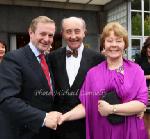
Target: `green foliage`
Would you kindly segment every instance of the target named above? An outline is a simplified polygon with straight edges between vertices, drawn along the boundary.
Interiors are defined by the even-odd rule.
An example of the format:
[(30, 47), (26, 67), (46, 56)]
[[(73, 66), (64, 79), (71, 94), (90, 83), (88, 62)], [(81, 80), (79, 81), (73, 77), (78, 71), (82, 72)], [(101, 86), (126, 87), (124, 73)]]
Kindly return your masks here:
[(138, 13), (137, 13), (133, 16), (132, 17), (132, 35), (141, 35), (142, 34), (142, 30), (141, 25), (142, 27), (142, 22), (141, 15)]
[(146, 16), (144, 23), (144, 30), (145, 28), (144, 32), (145, 37), (146, 36), (150, 36), (150, 16)]
[[(137, 35), (141, 36), (142, 34), (142, 19), (140, 13), (136, 13), (133, 17), (132, 15), (132, 35)], [(145, 36), (149, 36), (150, 34), (150, 16), (148, 15), (147, 15), (144, 20), (144, 34)]]

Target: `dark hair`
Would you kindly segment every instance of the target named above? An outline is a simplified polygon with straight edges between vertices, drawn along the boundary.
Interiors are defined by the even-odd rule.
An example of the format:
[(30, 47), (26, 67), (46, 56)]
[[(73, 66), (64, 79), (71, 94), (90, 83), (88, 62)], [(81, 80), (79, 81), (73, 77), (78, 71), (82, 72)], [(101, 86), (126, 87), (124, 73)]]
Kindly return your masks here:
[(147, 56), (147, 48), (150, 47), (150, 35), (145, 41), (141, 51), (141, 56)]
[(5, 42), (6, 41), (0, 40), (0, 43), (4, 45), (5, 47), (5, 54), (7, 51), (7, 46)]

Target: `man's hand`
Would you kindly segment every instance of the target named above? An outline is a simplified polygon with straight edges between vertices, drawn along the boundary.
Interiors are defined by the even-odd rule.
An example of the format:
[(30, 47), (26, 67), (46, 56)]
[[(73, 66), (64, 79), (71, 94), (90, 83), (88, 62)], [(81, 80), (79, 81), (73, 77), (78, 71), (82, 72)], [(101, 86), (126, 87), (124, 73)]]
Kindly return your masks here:
[(61, 115), (62, 115), (62, 113), (55, 111), (51, 111), (53, 112), (46, 113), (46, 118), (45, 116), (44, 122), (45, 126), (54, 130), (58, 129), (57, 128), (57, 124)]

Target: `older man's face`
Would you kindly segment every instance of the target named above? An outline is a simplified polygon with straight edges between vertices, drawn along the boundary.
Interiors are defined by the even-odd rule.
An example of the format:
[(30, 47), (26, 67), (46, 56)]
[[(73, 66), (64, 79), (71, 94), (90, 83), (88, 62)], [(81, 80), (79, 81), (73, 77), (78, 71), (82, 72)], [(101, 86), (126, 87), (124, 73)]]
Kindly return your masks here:
[(69, 48), (73, 50), (76, 49), (77, 49), (81, 46), (81, 42), (82, 43), (85, 36), (85, 29), (82, 22), (80, 21), (82, 20), (76, 19), (69, 19), (67, 20), (63, 23), (63, 25), (62, 34), (64, 39), (66, 42)]

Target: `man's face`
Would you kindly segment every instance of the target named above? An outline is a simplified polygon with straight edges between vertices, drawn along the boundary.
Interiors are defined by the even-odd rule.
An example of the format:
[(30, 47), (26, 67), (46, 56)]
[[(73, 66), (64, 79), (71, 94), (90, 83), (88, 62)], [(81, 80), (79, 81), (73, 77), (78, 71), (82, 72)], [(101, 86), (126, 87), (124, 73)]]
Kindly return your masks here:
[(81, 46), (81, 42), (82, 43), (85, 36), (85, 29), (82, 22), (80, 21), (82, 20), (76, 19), (67, 19), (65, 22), (64, 20), (62, 32), (63, 37), (67, 44), (70, 49), (75, 50), (73, 49), (77, 49)]
[(53, 38), (55, 33), (55, 24), (53, 23), (38, 23), (35, 32), (31, 31), (29, 31), (30, 39), (33, 44), (33, 46), (34, 44), (36, 48), (42, 53), (45, 51), (47, 51), (53, 42)]

